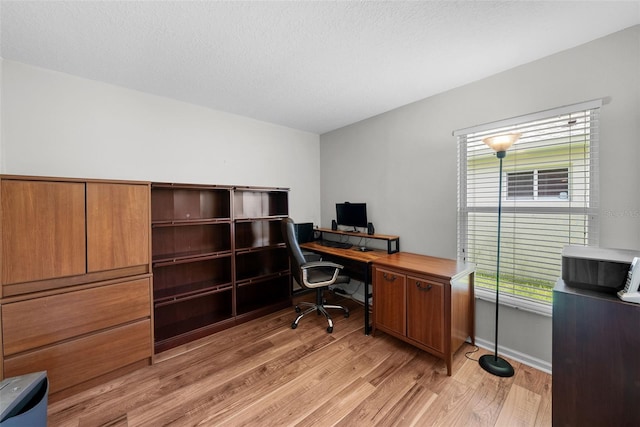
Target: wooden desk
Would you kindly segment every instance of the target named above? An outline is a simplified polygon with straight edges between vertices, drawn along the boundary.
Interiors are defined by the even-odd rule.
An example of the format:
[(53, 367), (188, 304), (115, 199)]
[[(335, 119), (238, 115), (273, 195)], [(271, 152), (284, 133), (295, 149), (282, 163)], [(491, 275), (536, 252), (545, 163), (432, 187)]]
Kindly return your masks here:
[(388, 256), (387, 251), (381, 250), (373, 250), (365, 252), (360, 251), (357, 246), (347, 249), (324, 246), (316, 242), (308, 242), (300, 245), (301, 248), (315, 252), (323, 255), (323, 259), (336, 262), (345, 266), (345, 272), (351, 276), (362, 280), (365, 285), (364, 312), (364, 333), (368, 335), (370, 331), (369, 310), (369, 300), (370, 294), (368, 289), (368, 285), (371, 281), (371, 264), (380, 258)]
[(454, 260), (402, 252), (378, 258), (373, 261), (373, 331), (380, 330), (443, 359), (447, 366), (447, 374), (451, 375), (453, 355), (468, 337), (475, 343), (475, 318), (474, 283), (475, 265)]

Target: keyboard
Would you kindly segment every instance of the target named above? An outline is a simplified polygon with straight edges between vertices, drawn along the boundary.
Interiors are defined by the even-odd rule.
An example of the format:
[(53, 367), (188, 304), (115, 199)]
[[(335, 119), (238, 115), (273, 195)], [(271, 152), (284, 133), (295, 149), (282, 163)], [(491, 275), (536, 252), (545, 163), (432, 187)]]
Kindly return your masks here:
[(351, 243), (341, 242), (326, 240), (322, 240), (318, 242), (320, 243), (319, 244), (323, 246), (335, 248), (348, 249), (352, 247), (353, 246)]

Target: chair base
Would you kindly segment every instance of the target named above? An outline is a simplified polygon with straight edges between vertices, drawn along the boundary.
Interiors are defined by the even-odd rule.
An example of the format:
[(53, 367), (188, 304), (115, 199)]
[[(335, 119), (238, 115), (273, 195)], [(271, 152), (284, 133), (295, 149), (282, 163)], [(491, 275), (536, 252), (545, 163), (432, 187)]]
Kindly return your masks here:
[[(316, 290), (316, 303), (301, 302), (295, 307), (295, 311), (299, 314), (291, 325), (291, 329), (296, 329), (300, 320), (306, 315), (316, 311), (318, 315), (323, 314), (327, 320), (328, 323), (327, 332), (332, 334), (333, 328), (333, 322), (327, 310), (328, 309), (339, 309), (344, 311), (344, 317), (349, 318), (349, 310), (345, 306), (325, 304), (325, 301), (323, 297), (323, 291), (327, 288), (320, 288)], [(310, 307), (302, 312), (300, 306)]]

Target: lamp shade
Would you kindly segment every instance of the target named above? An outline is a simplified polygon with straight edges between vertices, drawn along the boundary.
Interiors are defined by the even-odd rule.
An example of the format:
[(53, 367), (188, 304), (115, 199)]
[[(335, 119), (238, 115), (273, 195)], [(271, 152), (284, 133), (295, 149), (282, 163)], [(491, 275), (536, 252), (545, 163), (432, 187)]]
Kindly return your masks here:
[(485, 144), (495, 151), (498, 152), (503, 152), (507, 150), (520, 138), (521, 134), (519, 133), (508, 133), (498, 135), (490, 136), (482, 140)]

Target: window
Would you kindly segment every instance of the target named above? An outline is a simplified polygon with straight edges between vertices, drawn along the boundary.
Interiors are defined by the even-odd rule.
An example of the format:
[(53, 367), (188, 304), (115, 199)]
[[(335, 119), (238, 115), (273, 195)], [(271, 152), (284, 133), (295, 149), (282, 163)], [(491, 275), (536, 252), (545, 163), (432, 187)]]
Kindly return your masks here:
[(555, 169), (541, 170), (537, 172), (537, 197), (547, 197), (564, 199), (568, 199), (568, 171), (567, 167), (562, 169)]
[(519, 198), (523, 199), (538, 200), (546, 198), (567, 199), (569, 194), (568, 181), (569, 173), (567, 167), (560, 169), (554, 169), (538, 170), (522, 172), (513, 172), (507, 173), (507, 198), (512, 199)]
[(564, 245), (597, 245), (599, 220), (597, 212), (598, 190), (598, 117), (601, 101), (597, 100), (453, 132), (458, 140), (458, 256), (477, 265), (476, 277), (477, 295), (489, 298), (495, 293), (499, 178), (499, 163), (494, 152), (481, 141), (487, 136), (510, 132), (519, 132), (522, 136), (507, 152), (503, 160), (500, 265), (500, 282), (501, 302), (550, 313), (552, 289), (561, 273), (561, 252)]

